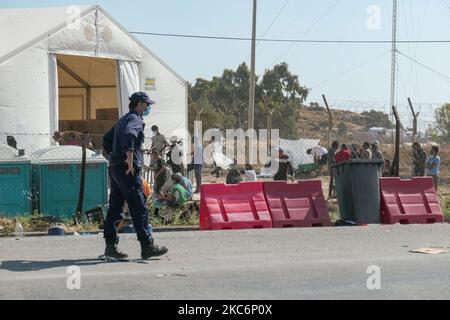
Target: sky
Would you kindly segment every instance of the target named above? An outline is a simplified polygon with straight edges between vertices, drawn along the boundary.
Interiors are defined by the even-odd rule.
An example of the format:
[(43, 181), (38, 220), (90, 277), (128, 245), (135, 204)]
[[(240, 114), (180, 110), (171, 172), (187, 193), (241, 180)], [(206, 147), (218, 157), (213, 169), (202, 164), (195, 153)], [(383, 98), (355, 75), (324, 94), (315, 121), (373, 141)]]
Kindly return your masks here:
[[(299, 76), (301, 84), (311, 89), (308, 102), (314, 101), (321, 102), (321, 97), (324, 93), (329, 100), (337, 104), (347, 101), (354, 106), (370, 101), (389, 106), (390, 92), (391, 44), (334, 44), (298, 43), (293, 46), (289, 43), (265, 43), (258, 43), (256, 58), (256, 73), (261, 76), (266, 69), (280, 62), (287, 62), (291, 71)], [(390, 40), (392, 29), (392, 0), (258, 0), (257, 23), (257, 36), (261, 38), (273, 21), (273, 25), (263, 37), (283, 39), (346, 40)], [(98, 4), (130, 31), (240, 37), (251, 37), (252, 15), (252, 0), (130, 0), (126, 1), (112, 0), (95, 2), (55, 0), (38, 1), (24, 0), (0, 0), (0, 7), (41, 7)], [(193, 39), (137, 35), (139, 39), (186, 80), (192, 83), (198, 78), (209, 78), (221, 74), (224, 68), (235, 68), (244, 61), (250, 64), (250, 41), (236, 41)], [(440, 73), (440, 75), (414, 63), (398, 54), (397, 83), (397, 104), (405, 104), (408, 96), (415, 102), (427, 104), (450, 101), (450, 43), (432, 44), (398, 44), (398, 50)], [(398, 40), (450, 40), (450, 0), (398, 0)], [(273, 20), (284, 6), (283, 11)], [(368, 21), (373, 23), (369, 29)], [(380, 12), (378, 20), (376, 12)]]

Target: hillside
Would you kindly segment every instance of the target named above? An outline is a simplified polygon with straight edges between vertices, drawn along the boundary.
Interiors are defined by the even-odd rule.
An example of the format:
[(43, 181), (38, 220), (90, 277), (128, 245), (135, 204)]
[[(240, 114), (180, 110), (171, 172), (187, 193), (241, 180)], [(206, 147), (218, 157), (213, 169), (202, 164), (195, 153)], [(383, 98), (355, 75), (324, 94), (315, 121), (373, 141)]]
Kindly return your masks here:
[[(371, 139), (378, 138), (384, 141), (384, 137), (374, 136), (368, 133), (367, 128), (372, 126), (374, 118), (368, 114), (362, 114), (349, 111), (332, 109), (331, 111), (333, 116), (333, 131), (332, 138), (338, 138), (346, 140), (348, 142), (362, 142), (366, 139)], [(300, 119), (298, 127), (298, 134), (302, 137), (326, 140), (328, 132), (328, 114), (326, 109), (319, 106), (304, 106), (298, 109)], [(381, 127), (384, 125), (380, 124), (376, 125)], [(386, 122), (386, 115), (384, 120)]]

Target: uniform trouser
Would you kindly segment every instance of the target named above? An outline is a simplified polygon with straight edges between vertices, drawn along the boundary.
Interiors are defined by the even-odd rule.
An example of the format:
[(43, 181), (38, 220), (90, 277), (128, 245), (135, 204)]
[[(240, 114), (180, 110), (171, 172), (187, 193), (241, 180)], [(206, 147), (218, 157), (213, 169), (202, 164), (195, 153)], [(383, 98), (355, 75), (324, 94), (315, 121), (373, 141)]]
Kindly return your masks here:
[(133, 175), (132, 174), (126, 175), (126, 171), (125, 166), (110, 166), (109, 170), (109, 174), (111, 185), (111, 189), (109, 201), (109, 207), (104, 228), (104, 237), (107, 244), (114, 244), (118, 239), (117, 230), (115, 226), (115, 222), (122, 219), (121, 213), (126, 200), (132, 218), (134, 227), (136, 231), (138, 239), (142, 244), (148, 244), (152, 241), (152, 237), (149, 226), (149, 215), (146, 202), (141, 174), (137, 172)]

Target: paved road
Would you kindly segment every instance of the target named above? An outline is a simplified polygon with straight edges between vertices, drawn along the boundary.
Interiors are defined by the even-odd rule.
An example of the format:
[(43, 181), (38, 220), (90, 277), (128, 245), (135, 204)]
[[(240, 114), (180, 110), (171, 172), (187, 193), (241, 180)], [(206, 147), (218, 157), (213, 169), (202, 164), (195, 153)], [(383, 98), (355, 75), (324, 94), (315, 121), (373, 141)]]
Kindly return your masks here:
[[(0, 239), (0, 299), (124, 299), (352, 299), (450, 299), (450, 252), (436, 256), (410, 253), (409, 250), (425, 247), (450, 247), (450, 224), (418, 226), (381, 226), (334, 228), (252, 230), (239, 231), (156, 233), (157, 242), (168, 246), (171, 250), (167, 256), (146, 262), (138, 261), (122, 263), (103, 263), (94, 259), (103, 252), (103, 239), (99, 236), (51, 238)], [(67, 266), (78, 265), (81, 271), (81, 290), (67, 290)], [(381, 273), (381, 290), (367, 290), (367, 268), (372, 265), (380, 266)], [(132, 258), (138, 258), (139, 250), (134, 236), (123, 236), (121, 243), (122, 249), (128, 252)]]

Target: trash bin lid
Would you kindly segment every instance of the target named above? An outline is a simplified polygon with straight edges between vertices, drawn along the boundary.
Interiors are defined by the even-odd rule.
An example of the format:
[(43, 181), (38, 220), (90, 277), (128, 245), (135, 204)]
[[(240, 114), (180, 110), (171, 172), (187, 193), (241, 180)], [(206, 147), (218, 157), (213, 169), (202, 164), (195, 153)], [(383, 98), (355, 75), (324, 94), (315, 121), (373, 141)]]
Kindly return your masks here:
[(0, 145), (0, 162), (25, 162), (30, 161), (28, 157), (23, 156), (19, 156), (19, 151), (7, 145)]
[(384, 162), (380, 159), (372, 159), (368, 160), (364, 159), (353, 159), (351, 160), (345, 161), (337, 163), (338, 164), (334, 164), (330, 167), (337, 167), (348, 164), (367, 164), (382, 165), (383, 163)]
[[(39, 150), (31, 154), (30, 157), (32, 163), (38, 164), (61, 163), (81, 163), (82, 159), (82, 148), (78, 146), (59, 146), (55, 147), (52, 147)], [(87, 163), (106, 163), (107, 161), (103, 156), (98, 154), (91, 150), (87, 149), (86, 152), (86, 159)]]

